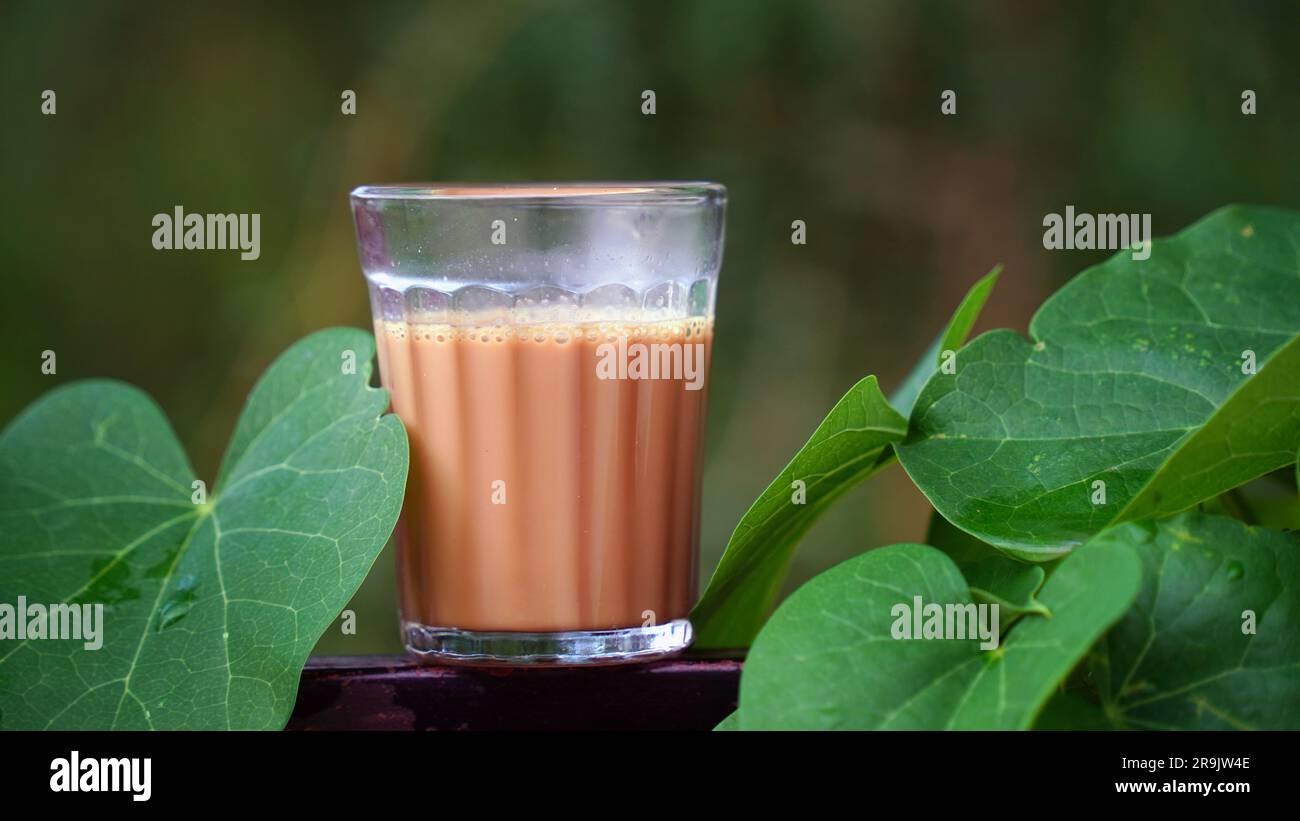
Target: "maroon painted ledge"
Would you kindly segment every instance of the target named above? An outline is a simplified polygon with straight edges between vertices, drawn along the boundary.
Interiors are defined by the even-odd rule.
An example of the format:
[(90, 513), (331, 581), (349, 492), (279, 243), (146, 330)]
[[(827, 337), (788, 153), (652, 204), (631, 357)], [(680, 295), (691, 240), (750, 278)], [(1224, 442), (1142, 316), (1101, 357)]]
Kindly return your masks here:
[(403, 656), (366, 656), (310, 659), (301, 677), (297, 702), (286, 729), (297, 730), (634, 730), (646, 729), (709, 730), (735, 709), (741, 664), (737, 658), (689, 656), (635, 665), (584, 668), (484, 669), (420, 665)]

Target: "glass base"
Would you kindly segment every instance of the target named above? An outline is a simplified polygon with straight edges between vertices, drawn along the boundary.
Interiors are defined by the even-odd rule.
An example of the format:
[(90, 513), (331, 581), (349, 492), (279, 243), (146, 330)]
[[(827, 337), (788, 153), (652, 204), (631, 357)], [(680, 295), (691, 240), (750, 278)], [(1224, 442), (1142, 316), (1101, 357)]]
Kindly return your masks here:
[(606, 665), (647, 661), (671, 656), (687, 648), (693, 639), (693, 629), (688, 619), (678, 619), (660, 625), (604, 630), (553, 632), (494, 632), (435, 627), (404, 621), (402, 625), (405, 645), (408, 651), (422, 660), (438, 663), (480, 666), (567, 666)]

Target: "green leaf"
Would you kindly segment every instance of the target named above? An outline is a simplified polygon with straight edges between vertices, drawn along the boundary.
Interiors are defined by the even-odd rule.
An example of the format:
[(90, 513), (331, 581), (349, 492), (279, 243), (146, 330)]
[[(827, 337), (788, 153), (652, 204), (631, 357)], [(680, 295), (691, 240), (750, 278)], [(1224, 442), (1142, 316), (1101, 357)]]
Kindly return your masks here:
[(1032, 728), (1041, 731), (1078, 730), (1110, 730), (1114, 729), (1098, 706), (1071, 692), (1058, 692), (1046, 704)]
[[(905, 379), (890, 402), (884, 401), (873, 376), (860, 381), (832, 410), (808, 442), (744, 516), (731, 537), (719, 565), (691, 617), (697, 633), (696, 648), (745, 647), (751, 642), (777, 598), (796, 544), (820, 514), (837, 497), (862, 480), (889, 465), (895, 456), (889, 444), (906, 436), (906, 417), (917, 394), (938, 365), (941, 353), (962, 346), (1001, 272), (999, 265), (970, 288), (942, 333)], [(807, 507), (792, 505), (792, 481), (803, 477), (807, 485)], [(831, 444), (831, 438), (856, 432), (855, 441)], [(862, 457), (873, 454), (870, 464)], [(890, 404), (899, 412), (890, 413)]]
[(906, 435), (906, 421), (887, 402), (872, 375), (858, 382), (832, 409), (807, 442), (744, 515), (734, 531), (704, 593), (690, 615), (696, 634), (696, 648), (745, 647), (752, 641), (776, 599), (797, 542), (830, 503), (879, 468), (877, 461), (884, 449)]
[(928, 544), (944, 551), (955, 563), (970, 587), (971, 595), (976, 602), (997, 603), (1001, 609), (1001, 621), (1004, 629), (1017, 617), (1026, 613), (1049, 614), (1046, 607), (1034, 597), (1047, 577), (1042, 564), (1024, 562), (1002, 553), (991, 546), (955, 527), (936, 512), (932, 515), (926, 539)]
[(942, 354), (946, 351), (956, 351), (964, 344), (997, 280), (1002, 268), (999, 264), (971, 287), (942, 331), (931, 344), (890, 398), (891, 404), (905, 417), (909, 416), (916, 399), (922, 388), (941, 363)]
[(895, 606), (921, 596), (923, 604), (962, 605), (971, 601), (966, 582), (953, 562), (941, 552), (925, 545), (905, 544), (874, 550), (849, 560), (814, 578), (781, 605), (757, 638), (742, 673), (739, 714), (741, 729), (1027, 729), (1058, 685), (1106, 629), (1126, 611), (1138, 591), (1140, 567), (1131, 547), (1111, 543), (1078, 551), (1060, 564), (1044, 585), (1039, 598), (1053, 613), (1051, 619), (1032, 614), (1019, 620), (997, 649), (984, 651), (975, 640), (899, 640), (891, 635)]
[[(243, 410), (213, 494), (202, 504), (192, 502), (194, 473), (160, 408), (139, 389), (111, 381), (76, 382), (39, 398), (0, 434), (0, 602), (103, 604), (102, 647), (91, 650), (78, 640), (13, 640), (0, 643), (0, 720), (5, 728), (166, 729), (280, 728), (293, 708), (300, 671), (312, 647), (360, 584), (396, 523), (408, 470), (406, 436), (396, 417), (385, 414), (387, 394), (368, 386), (374, 339), (360, 330), (332, 329), (309, 336), (286, 351), (260, 380)], [(357, 366), (344, 373), (349, 351)]]
[[(970, 533), (1023, 559), (1041, 561), (1062, 555), (1113, 523), (1180, 511), (1292, 461), (1300, 434), (1300, 285), (1300, 214), (1269, 209), (1233, 207), (1218, 211), (1170, 239), (1154, 242), (1149, 260), (1133, 260), (1127, 251), (1081, 274), (1044, 304), (1030, 324), (1031, 342), (1008, 330), (981, 335), (958, 353), (955, 375), (935, 374), (916, 400), (907, 441), (895, 447), (907, 472), (945, 518)], [(1243, 373), (1246, 350), (1254, 353), (1257, 373)]]
[[(1300, 622), (1300, 537), (1263, 528), (1249, 527), (1229, 518), (1188, 512), (1168, 520), (1125, 524), (1101, 535), (1082, 552), (1091, 552), (1094, 545), (1123, 545), (1136, 549), (1144, 568), (1144, 583), (1133, 607), (1100, 644), (1092, 665), (1105, 714), (1118, 727), (1154, 729), (1300, 729), (1300, 640), (1295, 629)], [(1248, 625), (1247, 613), (1254, 613), (1254, 625)]]
[(740, 729), (739, 722), (738, 711), (733, 711), (718, 724), (713, 731), (736, 731)]

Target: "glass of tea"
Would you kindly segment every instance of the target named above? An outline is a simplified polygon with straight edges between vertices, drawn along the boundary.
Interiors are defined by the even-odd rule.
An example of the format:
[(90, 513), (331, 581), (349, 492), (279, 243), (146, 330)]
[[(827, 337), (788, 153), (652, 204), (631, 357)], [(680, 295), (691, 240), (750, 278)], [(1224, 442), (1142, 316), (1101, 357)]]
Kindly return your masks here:
[(696, 596), (701, 455), (717, 280), (723, 250), (725, 189), (713, 183), (385, 184), (358, 188), (351, 195), (361, 263), (369, 287), (381, 377), (409, 437), (411, 462), (403, 512), (395, 533), (403, 639), (410, 652), (433, 660), (477, 664), (597, 664), (657, 658), (685, 649), (693, 637), (687, 616)]

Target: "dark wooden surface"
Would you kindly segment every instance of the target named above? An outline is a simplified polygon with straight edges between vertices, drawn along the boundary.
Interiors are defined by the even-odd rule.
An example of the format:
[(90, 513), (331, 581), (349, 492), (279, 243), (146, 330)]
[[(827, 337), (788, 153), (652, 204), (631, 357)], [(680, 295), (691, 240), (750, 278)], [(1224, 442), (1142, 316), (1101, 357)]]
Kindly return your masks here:
[(517, 730), (607, 730), (674, 729), (709, 730), (735, 709), (741, 662), (735, 659), (690, 657), (633, 665), (582, 668), (484, 669), (419, 665), (402, 656), (312, 658), (302, 674), (296, 706), (286, 729), (295, 730)]

